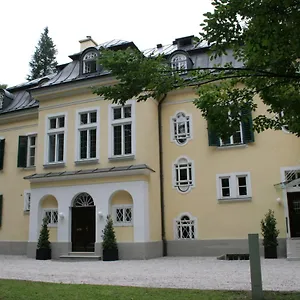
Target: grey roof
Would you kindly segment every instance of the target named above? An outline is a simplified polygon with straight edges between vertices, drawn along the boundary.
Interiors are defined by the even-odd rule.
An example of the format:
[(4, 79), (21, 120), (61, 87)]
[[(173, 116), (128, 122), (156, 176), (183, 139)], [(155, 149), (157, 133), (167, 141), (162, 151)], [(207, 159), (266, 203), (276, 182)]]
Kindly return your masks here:
[(180, 49), (181, 50), (188, 51), (201, 49), (209, 47), (207, 43), (208, 42), (199, 42), (199, 43), (188, 45), (184, 47), (178, 47), (178, 44), (175, 44), (163, 45), (160, 47), (156, 47), (147, 49), (143, 51), (142, 51), (145, 56), (149, 56), (152, 55), (156, 56), (160, 54), (167, 55), (168, 55)]
[(108, 173), (124, 171), (143, 170), (148, 170), (152, 172), (156, 172), (155, 171), (145, 164), (141, 164), (137, 165), (134, 165), (124, 166), (105, 168), (87, 169), (83, 170), (71, 171), (55, 172), (41, 173), (37, 173), (27, 176), (24, 177), (24, 179), (29, 179), (50, 178), (57, 177), (74, 176), (90, 174)]
[[(87, 74), (80, 74), (80, 58), (81, 52), (69, 56), (74, 60), (69, 63), (58, 66), (56, 75), (54, 74), (28, 82), (5, 89), (14, 96), (8, 107), (0, 111), (0, 115), (11, 112), (32, 108), (37, 108), (39, 105), (38, 101), (32, 98), (30, 91), (36, 89), (45, 88), (61, 84), (66, 83), (93, 78), (110, 74), (110, 71), (104, 70), (103, 69), (98, 72)], [(192, 38), (192, 36), (183, 38), (177, 39), (170, 45), (162, 46), (162, 45), (142, 51), (145, 56), (156, 55), (161, 54), (168, 55), (179, 49), (181, 50), (188, 51), (206, 48), (208, 47), (207, 43), (202, 42), (198, 43), (194, 43), (179, 47), (177, 41), (188, 38)], [(133, 42), (123, 40), (115, 39), (110, 41), (100, 44), (95, 48), (100, 49), (101, 47), (108, 48), (114, 48), (116, 49), (129, 46), (138, 48)]]
[(31, 96), (26, 90), (21, 90), (23, 91), (18, 91), (14, 93), (13, 92), (14, 97), (9, 106), (6, 108), (0, 111), (0, 115), (3, 114), (10, 112), (22, 110), (30, 108), (38, 107), (39, 103), (34, 99)]

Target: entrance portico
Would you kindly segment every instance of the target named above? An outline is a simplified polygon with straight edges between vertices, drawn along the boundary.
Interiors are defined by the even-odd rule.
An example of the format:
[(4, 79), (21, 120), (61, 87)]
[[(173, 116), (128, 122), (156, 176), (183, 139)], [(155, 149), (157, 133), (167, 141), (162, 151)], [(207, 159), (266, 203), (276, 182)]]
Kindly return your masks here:
[[(103, 231), (106, 221), (106, 216), (111, 214), (111, 199), (114, 194), (119, 191), (125, 191), (132, 197), (133, 205), (133, 242), (129, 246), (127, 242), (126, 250), (131, 253), (136, 244), (141, 249), (145, 249), (145, 247), (140, 247), (142, 243), (149, 243), (149, 237), (148, 182), (141, 180), (139, 181), (111, 182), (107, 183), (77, 185), (64, 185), (63, 187), (59, 181), (53, 183), (53, 187), (40, 187), (31, 189), (31, 206), (29, 232), (28, 256), (35, 257), (35, 251), (43, 216), (42, 201), (46, 195), (50, 195), (57, 200), (58, 219), (57, 226), (57, 242), (52, 243), (53, 258), (57, 258), (61, 255), (67, 254), (73, 250), (90, 251), (94, 250), (96, 255), (101, 255), (102, 229)], [(93, 241), (88, 241), (90, 245), (85, 248), (80, 239), (80, 234), (73, 232), (75, 229), (83, 230), (84, 226), (89, 226), (88, 230), (93, 231), (93, 224), (95, 224), (94, 233), (95, 241), (93, 250), (91, 245)], [(79, 197), (88, 195), (90, 203), (84, 208), (80, 208), (91, 210), (83, 213), (75, 212), (76, 206)], [(95, 220), (83, 221), (87, 218), (89, 219), (93, 215)], [(126, 258), (127, 254), (125, 250), (122, 257)], [(144, 253), (140, 253), (140, 257), (144, 257)], [(77, 219), (77, 225), (73, 222)], [(92, 231), (91, 238), (94, 236)], [(144, 250), (135, 250), (138, 252)], [(72, 184), (72, 180), (68, 183)]]

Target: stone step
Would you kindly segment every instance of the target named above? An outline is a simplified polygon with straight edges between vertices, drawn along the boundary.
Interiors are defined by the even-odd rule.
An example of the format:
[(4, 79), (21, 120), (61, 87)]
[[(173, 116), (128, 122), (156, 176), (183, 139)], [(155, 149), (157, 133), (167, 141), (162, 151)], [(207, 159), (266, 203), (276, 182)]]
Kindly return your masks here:
[(66, 255), (62, 255), (60, 256), (60, 260), (65, 261), (94, 261), (101, 260), (101, 256), (95, 255), (95, 253), (93, 252), (70, 252)]
[(298, 238), (289, 238), (291, 239), (287, 239), (287, 259), (290, 260), (294, 261), (295, 260), (300, 260), (300, 239)]

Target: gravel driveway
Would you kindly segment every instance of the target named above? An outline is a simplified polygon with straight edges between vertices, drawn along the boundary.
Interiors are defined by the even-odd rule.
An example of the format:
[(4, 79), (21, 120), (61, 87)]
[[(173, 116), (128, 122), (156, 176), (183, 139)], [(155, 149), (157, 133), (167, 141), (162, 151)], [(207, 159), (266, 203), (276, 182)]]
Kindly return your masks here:
[[(152, 287), (186, 288), (197, 289), (245, 290), (251, 290), (249, 261), (220, 261), (215, 258), (191, 257), (171, 257), (148, 260), (136, 261), (138, 260), (128, 261), (104, 262), (103, 261), (83, 262), (38, 261), (21, 256), (8, 256), (0, 255), (0, 278), (15, 279), (50, 282), (76, 283)], [(268, 260), (261, 259), (264, 290), (273, 290), (292, 291), (300, 290), (299, 277), (300, 279), (300, 261), (287, 261), (286, 259)]]

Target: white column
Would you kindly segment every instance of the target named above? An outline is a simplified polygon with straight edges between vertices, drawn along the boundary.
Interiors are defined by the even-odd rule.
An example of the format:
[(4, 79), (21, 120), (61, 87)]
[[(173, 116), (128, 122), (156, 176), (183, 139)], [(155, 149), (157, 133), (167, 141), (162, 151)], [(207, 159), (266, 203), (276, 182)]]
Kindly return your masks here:
[[(56, 193), (56, 197), (58, 204), (58, 214), (62, 213), (64, 217), (62, 218), (58, 217), (57, 240), (57, 242), (70, 242), (71, 240), (71, 216), (70, 201), (66, 201), (66, 200), (65, 196), (62, 189), (61, 189)], [(67, 195), (67, 197), (70, 197), (70, 195)]]
[(140, 181), (135, 183), (131, 194), (133, 198), (133, 209), (134, 231), (134, 242), (148, 242), (150, 238), (149, 227), (149, 207), (148, 203), (149, 199), (148, 194), (149, 196), (148, 189), (148, 183)]
[[(108, 199), (110, 195), (109, 194), (109, 190), (102, 187), (105, 185), (95, 185), (93, 191), (93, 197), (96, 209), (96, 243), (102, 242), (103, 229), (104, 229), (106, 222), (106, 218), (109, 213), (109, 203)], [(102, 213), (102, 217), (98, 216), (100, 211)]]

